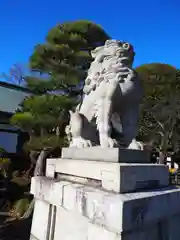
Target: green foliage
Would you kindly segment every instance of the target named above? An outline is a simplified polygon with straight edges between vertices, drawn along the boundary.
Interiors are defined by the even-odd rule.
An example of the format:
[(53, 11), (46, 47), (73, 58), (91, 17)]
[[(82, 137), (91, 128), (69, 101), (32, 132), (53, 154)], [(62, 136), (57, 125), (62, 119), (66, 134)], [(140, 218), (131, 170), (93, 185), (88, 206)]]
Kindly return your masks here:
[(32, 129), (32, 125), (35, 125), (35, 120), (36, 120), (34, 116), (33, 117), (32, 113), (28, 112), (18, 112), (12, 116), (10, 120), (11, 124), (19, 127), (23, 130), (28, 131), (31, 127)]
[(0, 158), (0, 175), (4, 177), (4, 178), (7, 177), (7, 172), (9, 167), (11, 163), (11, 160), (9, 158), (5, 158), (4, 157)]
[(69, 91), (73, 86), (77, 84), (85, 78), (86, 72), (92, 60), (90, 53), (90, 51), (96, 47), (96, 46), (103, 45), (106, 40), (110, 38), (106, 32), (98, 25), (89, 21), (81, 20), (82, 21), (67, 22), (57, 25), (49, 31), (44, 44), (39, 44), (35, 47), (34, 52), (30, 58), (30, 66), (32, 70), (47, 74), (49, 78), (41, 81), (40, 78), (34, 78), (28, 77), (26, 78), (27, 84), (30, 89), (37, 90), (41, 92), (52, 90), (62, 90), (67, 93), (69, 93)]
[(17, 200), (13, 203), (11, 213), (13, 217), (14, 214), (14, 217), (17, 217), (15, 218), (20, 219), (24, 214), (27, 210), (31, 202), (28, 198), (22, 198), (18, 200)]
[(49, 95), (45, 94), (43, 95), (37, 96), (33, 96), (26, 99), (23, 103), (23, 110), (31, 112), (32, 114), (36, 116), (36, 114), (41, 115), (47, 114), (52, 115), (56, 117), (58, 117), (62, 109), (71, 107), (72, 105), (73, 104), (71, 99), (65, 96), (61, 95)]
[(70, 109), (76, 103), (76, 99), (68, 98), (67, 96), (61, 95), (54, 95), (42, 94), (44, 95), (36, 96), (32, 96), (24, 100), (22, 107), (23, 112), (16, 112), (11, 119), (11, 123), (14, 125), (18, 126), (22, 129), (27, 131), (28, 130), (32, 129), (37, 128), (47, 127), (52, 128), (61, 124), (65, 121), (63, 113), (64, 109)]
[(29, 142), (24, 146), (25, 150), (32, 150), (39, 151), (43, 149), (43, 148), (66, 147), (67, 147), (67, 140), (64, 138), (60, 138), (54, 134), (55, 135), (50, 134), (42, 137), (40, 136), (32, 136)]
[(173, 145), (174, 137), (177, 131), (177, 122), (179, 118), (180, 110), (179, 106), (180, 96), (180, 83), (177, 77), (177, 72), (175, 68), (167, 64), (154, 63), (152, 64), (146, 64), (139, 67), (136, 70), (138, 74), (142, 81), (142, 84), (144, 88), (144, 98), (143, 103), (141, 106), (140, 134), (140, 136), (145, 140), (152, 140), (158, 144), (161, 149), (166, 149), (169, 144)]
[(4, 148), (0, 147), (0, 153), (6, 153), (6, 150)]
[(152, 63), (150, 64), (145, 64), (140, 66), (136, 68), (136, 70), (140, 78), (141, 79), (145, 94), (145, 99), (148, 100), (155, 100), (155, 101), (163, 97), (166, 97), (168, 93), (170, 93), (172, 89), (172, 87), (176, 86), (176, 68), (172, 66), (167, 64), (156, 63)]

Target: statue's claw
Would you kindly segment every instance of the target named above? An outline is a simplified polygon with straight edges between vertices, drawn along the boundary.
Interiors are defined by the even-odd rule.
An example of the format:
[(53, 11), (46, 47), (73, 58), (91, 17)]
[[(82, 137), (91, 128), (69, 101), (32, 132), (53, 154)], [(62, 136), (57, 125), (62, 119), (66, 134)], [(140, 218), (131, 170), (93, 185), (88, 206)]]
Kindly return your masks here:
[(135, 140), (137, 139), (133, 139), (131, 143), (129, 144), (128, 149), (139, 150), (144, 150), (144, 146), (141, 142), (137, 141)]
[(87, 140), (81, 137), (77, 137), (79, 138), (74, 138), (70, 144), (70, 147), (83, 148), (93, 147), (92, 146), (92, 144), (90, 140)]
[(104, 136), (100, 138), (100, 144), (102, 148), (112, 148), (117, 146), (118, 144), (116, 140), (111, 138), (107, 136)]

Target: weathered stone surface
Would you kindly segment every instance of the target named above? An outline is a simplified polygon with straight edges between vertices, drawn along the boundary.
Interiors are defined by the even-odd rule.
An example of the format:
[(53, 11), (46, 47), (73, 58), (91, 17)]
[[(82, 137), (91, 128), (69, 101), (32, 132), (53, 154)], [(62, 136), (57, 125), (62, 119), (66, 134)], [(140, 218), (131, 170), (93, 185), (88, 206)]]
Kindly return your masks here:
[(100, 226), (94, 224), (88, 221), (88, 219), (82, 216), (66, 210), (58, 206), (57, 211), (57, 217), (55, 229), (54, 240), (96, 240), (94, 239), (101, 240), (121, 240), (121, 236), (119, 236), (114, 233), (107, 230)]
[(179, 240), (179, 231), (180, 217), (180, 213), (176, 214), (172, 216), (169, 219), (165, 219), (163, 222), (163, 227), (162, 232), (164, 235), (164, 240), (165, 238), (166, 240), (165, 236), (166, 238), (168, 236), (170, 240), (172, 239), (173, 240)]
[[(115, 194), (79, 184), (76, 184), (65, 182), (54, 183), (53, 180), (48, 180), (44, 177), (33, 177), (32, 182), (31, 193), (34, 194), (36, 199), (42, 200), (51, 204), (54, 204), (58, 207), (62, 207), (68, 211), (73, 213), (78, 216), (84, 216), (92, 223), (101, 226), (110, 232), (120, 234), (123, 232), (128, 236), (130, 232), (136, 232), (137, 236), (140, 236), (146, 227), (150, 226), (154, 223), (167, 219), (171, 219), (171, 222), (168, 222), (169, 229), (173, 230), (177, 229), (172, 220), (173, 215), (180, 215), (180, 206), (179, 202), (180, 196), (180, 189), (171, 188), (167, 188), (159, 190), (149, 191), (136, 193), (120, 194)], [(142, 238), (130, 238), (123, 238), (128, 239), (138, 240)], [(138, 234), (138, 229), (142, 232)], [(173, 238), (173, 240), (178, 240), (177, 238)]]
[[(44, 229), (44, 226), (40, 227), (36, 224), (36, 228), (34, 228), (34, 221), (31, 226), (36, 230), (31, 235), (30, 240), (60, 240), (58, 239), (65, 240), (93, 240), (95, 239), (112, 240), (161, 240), (160, 231), (161, 229), (159, 229), (163, 223), (160, 224), (154, 223), (143, 226), (143, 228), (132, 229), (132, 231), (124, 231), (119, 234), (108, 230), (103, 226), (99, 224), (96, 224), (85, 217), (73, 211), (69, 211), (61, 207), (56, 207), (49, 204), (48, 207), (50, 208), (44, 208), (43, 214), (49, 213), (49, 219), (47, 229)], [(39, 210), (36, 206), (34, 215), (40, 214)], [(35, 205), (39, 206), (39, 200), (36, 200)], [(177, 230), (175, 236), (173, 233), (172, 237), (177, 236)], [(173, 240), (177, 240), (180, 238), (172, 238)], [(167, 234), (165, 239), (169, 239)], [(166, 234), (165, 229), (162, 229)], [(46, 235), (43, 234), (46, 233)]]
[(90, 148), (81, 148), (83, 149), (75, 148), (63, 148), (62, 151), (62, 158), (76, 160), (82, 160), (101, 161), (114, 162), (133, 163), (146, 163), (150, 162), (150, 159), (149, 152), (145, 151), (128, 149), (112, 148), (107, 148), (94, 147)]
[(48, 159), (46, 159), (46, 177), (53, 178), (54, 178), (55, 174), (55, 169), (56, 159), (52, 158)]
[(49, 214), (49, 210), (50, 204), (46, 202), (38, 200), (36, 200), (34, 210), (33, 218), (32, 222), (33, 222), (31, 229), (31, 233), (32, 235), (30, 239), (35, 239), (44, 240), (48, 239), (48, 232)]
[(37, 238), (31, 234), (30, 236), (30, 240), (37, 240)]
[(102, 187), (107, 190), (117, 192), (117, 193), (132, 192), (136, 190), (152, 188), (166, 186), (169, 184), (169, 176), (167, 167), (163, 165), (151, 164), (135, 164), (117, 163), (90, 161), (73, 160), (65, 159), (56, 160), (55, 173), (61, 173), (71, 175), (84, 178), (93, 179), (101, 182)]
[(77, 107), (75, 112), (70, 111), (70, 123), (66, 128), (66, 132), (70, 140), (70, 147), (74, 147), (83, 148), (95, 146), (100, 146), (104, 148), (119, 146), (123, 145), (128, 148), (138, 149), (142, 149), (142, 145), (136, 141), (137, 130), (139, 114), (139, 106), (142, 100), (142, 87), (139, 79), (136, 73), (132, 68), (134, 56), (134, 50), (132, 45), (127, 42), (112, 40), (107, 40), (103, 46), (99, 47), (92, 51), (92, 56), (94, 60), (91, 64), (90, 68), (88, 72), (83, 91), (84, 95), (83, 101)]
[[(62, 207), (57, 207), (47, 203), (43, 205), (40, 200), (36, 199), (35, 204), (34, 215), (36, 216), (41, 213), (41, 217), (48, 214), (49, 215), (48, 224), (46, 225), (39, 225), (34, 220), (32, 224), (33, 234), (31, 233), (30, 240), (60, 240), (58, 239), (67, 240), (92, 240), (96, 239), (111, 240), (160, 240), (164, 239), (169, 240), (179, 240), (179, 227), (180, 213), (160, 219), (156, 220), (152, 222), (142, 224), (142, 226), (125, 231), (125, 230), (120, 233), (116, 233), (107, 229), (102, 225), (95, 222), (91, 221), (86, 217), (79, 214), (75, 211), (70, 211)], [(41, 212), (43, 207), (43, 212)]]
[(48, 202), (54, 205), (61, 206), (61, 204), (63, 201), (63, 190), (65, 186), (71, 184), (71, 183), (65, 181), (59, 182), (57, 182), (52, 179), (50, 179), (46, 177), (33, 177), (31, 181), (31, 188), (30, 192), (38, 199)]

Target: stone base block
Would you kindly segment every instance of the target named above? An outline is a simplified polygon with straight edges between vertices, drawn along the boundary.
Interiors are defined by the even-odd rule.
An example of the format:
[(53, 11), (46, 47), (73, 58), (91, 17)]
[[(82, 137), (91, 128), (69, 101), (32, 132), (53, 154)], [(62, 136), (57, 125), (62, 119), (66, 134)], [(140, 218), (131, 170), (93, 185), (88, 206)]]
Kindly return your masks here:
[(50, 204), (46, 202), (38, 200), (35, 201), (34, 212), (32, 222), (33, 223), (31, 229), (31, 235), (32, 235), (30, 239), (33, 240), (35, 239), (42, 240), (48, 239), (49, 231), (49, 226), (50, 218), (49, 220), (50, 214)]
[[(112, 191), (119, 193), (131, 192), (144, 189), (159, 188), (157, 187), (167, 186), (169, 183), (169, 176), (168, 169), (165, 165), (151, 164), (137, 164), (115, 163), (106, 162), (86, 161), (76, 160), (62, 159), (58, 159), (54, 162), (55, 166), (54, 168), (56, 173), (66, 174), (69, 176), (74, 176), (99, 181), (102, 187), (107, 190)], [(66, 180), (71, 180), (68, 176)]]
[(50, 158), (51, 159), (46, 159), (46, 174), (45, 172), (46, 176), (46, 177), (53, 178), (55, 177), (55, 171), (56, 159)]
[(145, 151), (127, 149), (113, 148), (106, 148), (106, 149), (98, 147), (92, 147), (90, 148), (81, 148), (83, 149), (75, 148), (63, 148), (62, 151), (62, 155), (61, 157), (65, 159), (80, 160), (102, 161), (109, 162), (114, 162), (133, 163), (149, 163), (150, 161), (150, 157), (149, 152)]
[[(31, 191), (36, 199), (31, 234), (31, 239), (46, 240), (92, 240), (96, 239), (111, 240), (160, 240), (164, 239), (171, 240), (179, 240), (180, 203), (179, 205), (180, 193), (180, 189), (167, 188), (162, 190), (158, 190), (126, 194), (115, 194), (78, 184), (74, 184), (66, 182), (57, 182), (41, 177), (33, 177), (32, 182)], [(41, 227), (38, 227), (39, 223)]]
[[(155, 223), (145, 227), (144, 229), (138, 229), (132, 232), (124, 232), (120, 234), (117, 234), (106, 229), (105, 228), (90, 221), (85, 217), (77, 214), (73, 212), (68, 211), (61, 207), (56, 207), (56, 214), (53, 228), (55, 232), (52, 232), (52, 222), (48, 229), (44, 224), (40, 228), (36, 228), (36, 232), (34, 226), (34, 222), (32, 225), (32, 231), (31, 235), (30, 240), (44, 240), (48, 239), (57, 240), (96, 240), (155, 240), (160, 240), (158, 237), (158, 225)], [(38, 200), (34, 204), (38, 206), (43, 203)], [(34, 213), (35, 216), (41, 213), (36, 209)], [(45, 234), (47, 238), (40, 238), (43, 233)], [(51, 210), (51, 205), (49, 205), (49, 210)]]

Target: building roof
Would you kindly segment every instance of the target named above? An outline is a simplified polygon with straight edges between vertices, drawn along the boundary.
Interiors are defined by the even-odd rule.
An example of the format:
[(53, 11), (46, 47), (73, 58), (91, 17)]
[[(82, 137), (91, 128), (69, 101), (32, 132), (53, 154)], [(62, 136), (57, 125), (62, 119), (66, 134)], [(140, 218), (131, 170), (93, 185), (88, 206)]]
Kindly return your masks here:
[(33, 93), (33, 92), (26, 88), (16, 85), (0, 81), (0, 112), (3, 112), (11, 114), (15, 112), (19, 106), (22, 101), (28, 96), (32, 95)]
[(25, 87), (24, 87), (17, 85), (2, 81), (0, 81), (0, 86), (4, 87), (5, 88), (14, 89), (20, 91), (26, 92), (29, 93), (34, 93), (32, 91)]

